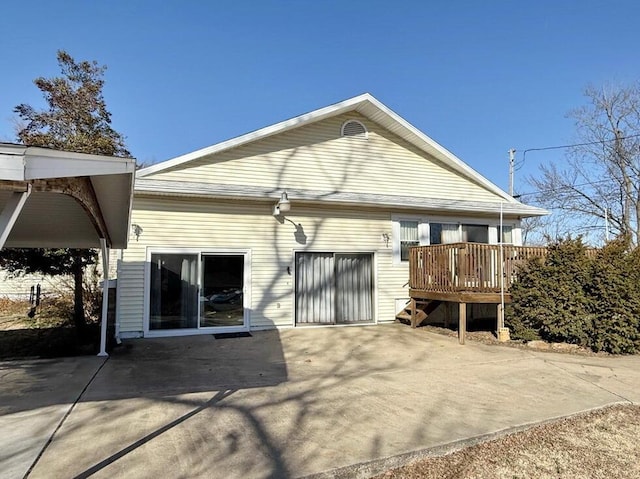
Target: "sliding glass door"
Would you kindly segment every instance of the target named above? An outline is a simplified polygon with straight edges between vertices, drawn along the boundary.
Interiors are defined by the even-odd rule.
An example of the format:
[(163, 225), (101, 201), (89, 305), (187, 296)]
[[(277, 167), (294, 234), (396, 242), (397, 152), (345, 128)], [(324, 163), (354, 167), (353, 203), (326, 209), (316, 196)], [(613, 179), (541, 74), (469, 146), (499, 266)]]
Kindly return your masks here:
[(297, 253), (296, 258), (296, 324), (343, 324), (373, 321), (373, 254)]
[(193, 330), (208, 328), (242, 329), (248, 324), (245, 303), (245, 281), (246, 253), (233, 254), (210, 252), (181, 253), (164, 252), (150, 254), (149, 322), (149, 330)]

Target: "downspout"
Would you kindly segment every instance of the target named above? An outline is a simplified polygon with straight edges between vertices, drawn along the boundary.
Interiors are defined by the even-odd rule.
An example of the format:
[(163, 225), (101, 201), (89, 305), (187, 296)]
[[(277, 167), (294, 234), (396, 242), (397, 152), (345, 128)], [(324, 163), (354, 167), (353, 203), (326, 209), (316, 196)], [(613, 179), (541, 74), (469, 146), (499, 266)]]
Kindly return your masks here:
[(116, 275), (116, 284), (115, 315), (115, 333), (114, 335), (117, 346), (123, 343), (120, 337), (120, 316), (118, 311), (119, 297), (119, 287), (118, 280), (121, 276), (121, 267), (123, 259), (123, 249), (120, 249), (119, 255), (119, 259), (117, 260)]

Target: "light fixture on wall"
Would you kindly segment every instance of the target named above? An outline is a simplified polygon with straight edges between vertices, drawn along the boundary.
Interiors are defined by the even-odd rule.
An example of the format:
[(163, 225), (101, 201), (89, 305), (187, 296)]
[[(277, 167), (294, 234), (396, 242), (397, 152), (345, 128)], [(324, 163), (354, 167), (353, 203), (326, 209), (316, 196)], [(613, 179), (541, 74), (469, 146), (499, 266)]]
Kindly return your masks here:
[(133, 236), (134, 234), (137, 242), (138, 241), (141, 234), (142, 234), (143, 230), (143, 229), (140, 225), (136, 224), (131, 224)]
[(388, 247), (390, 239), (389, 233), (383, 232), (381, 236), (382, 240), (385, 244), (386, 247)]
[(273, 213), (274, 216), (280, 216), (281, 214), (289, 212), (291, 208), (291, 204), (288, 198), (287, 191), (283, 191), (277, 204), (274, 206)]

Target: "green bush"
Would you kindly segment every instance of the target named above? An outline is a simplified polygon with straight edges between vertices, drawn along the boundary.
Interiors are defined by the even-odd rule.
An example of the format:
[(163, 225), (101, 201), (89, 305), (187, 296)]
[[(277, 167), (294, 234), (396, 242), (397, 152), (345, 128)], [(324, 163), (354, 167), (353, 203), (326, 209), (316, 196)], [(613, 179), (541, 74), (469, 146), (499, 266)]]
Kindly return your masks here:
[(628, 354), (640, 351), (640, 255), (637, 250), (629, 253), (628, 243), (623, 238), (609, 243), (598, 252), (592, 263), (591, 280), (587, 286), (587, 292), (593, 298), (592, 311), (595, 317), (589, 345), (594, 351), (605, 351), (618, 354)]
[(540, 338), (552, 342), (564, 342), (587, 346), (596, 351), (627, 354), (640, 351), (640, 254), (637, 250), (630, 252), (629, 243), (624, 239), (615, 240), (594, 254), (590, 253), (580, 239), (564, 239), (549, 245), (546, 258), (531, 260), (520, 268), (518, 280), (512, 287), (512, 303), (506, 310), (505, 323), (511, 329), (513, 338), (527, 340)]

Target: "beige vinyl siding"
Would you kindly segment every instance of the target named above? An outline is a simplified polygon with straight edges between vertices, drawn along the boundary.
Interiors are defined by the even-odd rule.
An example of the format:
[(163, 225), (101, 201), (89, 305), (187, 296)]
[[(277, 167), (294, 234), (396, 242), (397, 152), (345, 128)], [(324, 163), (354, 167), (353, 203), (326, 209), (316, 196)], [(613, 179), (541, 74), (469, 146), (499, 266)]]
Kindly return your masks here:
[(145, 265), (144, 260), (138, 261), (129, 261), (118, 261), (117, 282), (116, 310), (121, 332), (131, 331), (138, 332), (142, 331), (142, 320), (144, 313), (144, 281)]
[[(337, 192), (374, 193), (448, 199), (460, 199), (495, 202), (499, 197), (481, 186), (447, 167), (365, 117), (354, 112), (308, 125), (227, 151), (187, 163), (146, 177), (156, 179), (205, 182), (217, 184), (246, 185), (279, 188), (294, 188)], [(355, 119), (363, 123), (369, 131), (368, 139), (340, 136), (343, 123), (349, 119)]]
[(204, 250), (229, 249), (249, 249), (251, 253), (251, 312), (250, 325), (252, 329), (292, 326), (294, 305), (294, 251), (349, 252), (374, 252), (374, 272), (377, 282), (377, 289), (374, 294), (376, 317), (378, 321), (393, 321), (395, 316), (395, 298), (407, 297), (408, 266), (392, 266), (392, 244), (384, 242), (383, 233), (391, 234), (391, 213), (370, 209), (321, 208), (292, 204), (292, 210), (282, 222), (271, 215), (272, 203), (226, 202), (191, 199), (148, 197), (135, 197), (132, 223), (140, 225), (143, 231), (138, 240), (132, 239), (122, 261), (118, 277), (119, 295), (118, 312), (122, 333), (143, 331), (144, 303), (144, 278), (147, 249), (180, 248), (196, 248)]

